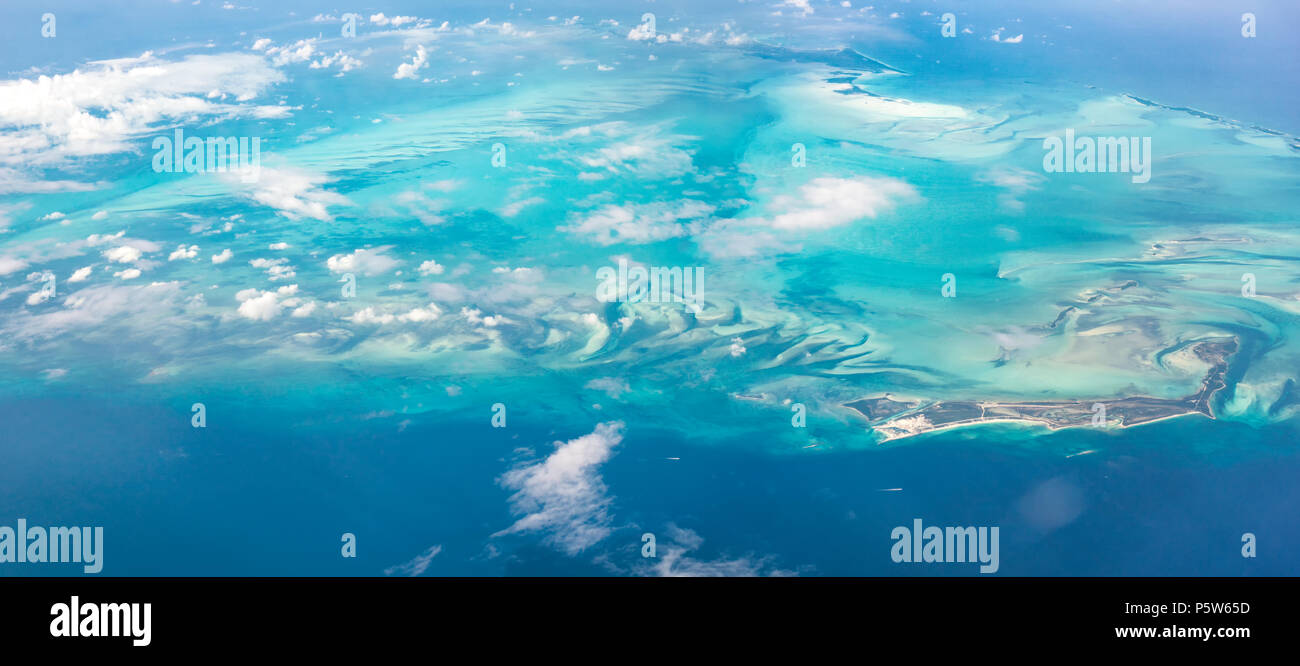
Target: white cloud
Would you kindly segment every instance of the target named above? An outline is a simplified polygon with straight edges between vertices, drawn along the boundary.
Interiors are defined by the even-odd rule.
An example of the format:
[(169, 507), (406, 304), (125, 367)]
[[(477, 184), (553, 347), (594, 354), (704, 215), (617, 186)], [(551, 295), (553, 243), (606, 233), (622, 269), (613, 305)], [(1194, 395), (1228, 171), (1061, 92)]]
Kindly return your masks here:
[(898, 201), (914, 199), (919, 197), (912, 186), (902, 181), (885, 177), (862, 177), (850, 178), (818, 177), (800, 187), (798, 197), (782, 195), (773, 199), (772, 208), (784, 211), (769, 219), (770, 226), (779, 230), (821, 230), (841, 226), (866, 217), (873, 218), (892, 209)]
[(309, 66), (313, 69), (327, 69), (336, 65), (340, 72), (347, 72), (362, 66), (364, 62), (339, 50), (332, 55), (324, 55), (320, 58), (312, 62)]
[(628, 32), (627, 39), (635, 41), (652, 41), (655, 37), (655, 32), (651, 27), (649, 21), (638, 25)]
[(536, 204), (545, 202), (545, 199), (541, 197), (531, 197), (519, 201), (513, 202), (505, 206), (502, 210), (502, 216), (507, 217), (514, 217), (524, 208)]
[(335, 273), (354, 273), (359, 272), (367, 276), (372, 276), (388, 272), (397, 266), (401, 262), (383, 254), (393, 246), (382, 246), (374, 249), (358, 249), (350, 254), (340, 254), (329, 257), (326, 263), (329, 270)]
[[(300, 40), (290, 45), (278, 46), (264, 46), (266, 53), (272, 58), (272, 62), (278, 66), (306, 62), (316, 53), (315, 44), (316, 38), (309, 38)], [(261, 50), (257, 48), (261, 41), (254, 43), (254, 49)]]
[(0, 276), (9, 274), (26, 268), (29, 264), (24, 260), (10, 256), (0, 255)]
[(73, 272), (67, 280), (67, 282), (74, 283), (81, 282), (87, 279), (91, 275), (92, 269), (91, 265), (77, 269)]
[(296, 284), (282, 287), (275, 291), (262, 291), (254, 288), (242, 290), (236, 294), (236, 300), (240, 302), (237, 312), (242, 316), (257, 321), (269, 321), (279, 315), (284, 304), (280, 302), (279, 298), (291, 296), (296, 293), (298, 288)]
[(336, 66), (343, 73), (359, 67), (363, 64), (360, 60), (338, 49), (333, 55), (319, 51), (317, 47), (320, 38), (308, 38), (283, 46), (273, 46), (271, 40), (263, 38), (255, 41), (251, 49), (265, 52), (276, 66), (309, 62), (312, 69), (326, 69)]
[(74, 333), (85, 338), (96, 337), (120, 343), (121, 325), (155, 337), (158, 333), (156, 327), (161, 323), (180, 322), (175, 317), (180, 290), (177, 282), (155, 283), (133, 286), (119, 284), (82, 288), (64, 298), (62, 308), (48, 310), (38, 315), (22, 317), (1, 322), (6, 335), (27, 340), (53, 337), (67, 333)]
[[(240, 104), (255, 98), (285, 77), (258, 54), (240, 53), (192, 55), (178, 61), (166, 61), (147, 53), (139, 57), (93, 62), (66, 74), (0, 81), (0, 164), (21, 168), (56, 165), (71, 157), (102, 155), (132, 150), (132, 141), (167, 124), (240, 117), (282, 117), (288, 114), (287, 107)], [(233, 104), (208, 97), (213, 90), (233, 99)]]
[(778, 195), (769, 205), (772, 216), (722, 220), (705, 228), (695, 236), (703, 250), (714, 257), (743, 258), (797, 252), (801, 246), (785, 237), (790, 232), (820, 231), (847, 225), (864, 218), (874, 218), (895, 208), (899, 203), (919, 200), (919, 195), (912, 186), (903, 181), (891, 178), (862, 176), (850, 178), (822, 177), (814, 178), (800, 187), (796, 195)]
[(775, 569), (770, 566), (771, 557), (757, 557), (749, 556), (733, 559), (699, 560), (686, 555), (697, 550), (705, 541), (692, 530), (680, 528), (669, 523), (665, 541), (659, 544), (655, 563), (651, 569), (654, 574), (663, 577), (750, 577), (764, 575), (781, 576), (795, 573)]
[(372, 306), (356, 312), (347, 319), (358, 324), (376, 324), (380, 325), (389, 324), (395, 321), (406, 322), (424, 322), (436, 320), (441, 314), (441, 309), (431, 302), (427, 307), (418, 307), (401, 314), (383, 313), (378, 311)]
[(400, 63), (393, 77), (395, 79), (415, 79), (417, 71), (427, 66), (427, 51), (423, 45), (417, 45), (417, 51), (411, 63)]
[(212, 264), (220, 264), (224, 263), (232, 258), (234, 253), (228, 248), (211, 257)]
[(418, 268), (418, 272), (423, 276), (442, 274), (445, 269), (444, 267), (433, 260), (428, 260), (423, 262), (422, 262)]
[(139, 260), (142, 255), (141, 251), (135, 247), (129, 246), (119, 246), (103, 252), (103, 255), (108, 261), (118, 263), (131, 263)]
[[(405, 213), (418, 219), (425, 225), (434, 226), (444, 223), (445, 219), (440, 211), (448, 204), (445, 200), (431, 198), (422, 192), (413, 190), (398, 193), (392, 200), (401, 208), (405, 209)], [(432, 184), (425, 188), (433, 189)]]
[(507, 472), (500, 480), (502, 486), (515, 491), (510, 500), (512, 511), (521, 517), (512, 525), (492, 536), (533, 532), (545, 532), (544, 542), (571, 555), (575, 555), (604, 539), (610, 533), (612, 518), (609, 511), (612, 501), (607, 495), (605, 485), (599, 473), (599, 467), (611, 457), (613, 449), (622, 441), (624, 426), (621, 422), (599, 423), (593, 432), (566, 442), (556, 442), (556, 449), (545, 460), (517, 467)]
[(780, 6), (793, 8), (799, 10), (801, 16), (807, 16), (816, 12), (810, 4), (809, 0), (783, 0)]
[(419, 308), (421, 307), (414, 308), (406, 313), (398, 316), (399, 320), (407, 322), (424, 322), (436, 320), (441, 314), (441, 310), (435, 304), (431, 303), (427, 307)]
[(1018, 198), (1027, 192), (1038, 189), (1039, 185), (1046, 180), (1044, 176), (1026, 170), (1006, 167), (999, 167), (979, 173), (976, 177), (977, 181), (994, 185), (1008, 191), (999, 196), (999, 201), (1003, 209), (1012, 212), (1024, 212), (1024, 203)]
[[(679, 148), (674, 144), (689, 138), (672, 135), (658, 135), (651, 129), (622, 141), (613, 141), (592, 153), (581, 156), (578, 160), (587, 167), (606, 170), (611, 173), (626, 173), (645, 178), (666, 178), (687, 174), (693, 170), (692, 152)], [(606, 125), (603, 134), (617, 133), (625, 126), (621, 123)]]
[(49, 300), (51, 293), (43, 289), (42, 289), (33, 292), (26, 298), (26, 304), (30, 306), (34, 306)]
[(265, 270), (270, 280), (274, 281), (282, 279), (287, 279), (295, 277), (296, 273), (292, 267), (288, 265), (288, 259), (283, 257), (271, 259), (261, 258), (254, 259), (249, 262), (252, 267)]
[(594, 242), (603, 245), (625, 242), (630, 243), (647, 243), (686, 235), (690, 230), (690, 222), (701, 220), (714, 212), (715, 208), (708, 204), (693, 200), (684, 200), (674, 204), (659, 202), (644, 204), (606, 205), (560, 229), (568, 232), (586, 235)]
[(324, 175), (293, 167), (270, 168), (261, 167), (255, 183), (242, 183), (236, 173), (227, 174), (228, 182), (242, 188), (244, 195), (259, 203), (275, 209), (278, 213), (291, 220), (296, 220), (304, 217), (327, 222), (334, 220), (327, 208), (332, 205), (351, 205), (345, 196), (319, 187), (328, 180)]
[(614, 399), (619, 399), (623, 394), (631, 391), (631, 387), (625, 379), (609, 377), (592, 379), (585, 384), (584, 388), (600, 391), (605, 393)]
[(390, 567), (384, 569), (384, 574), (388, 576), (398, 575), (412, 577), (421, 575), (429, 566), (433, 558), (439, 554), (442, 549), (441, 545), (434, 545), (408, 562)]
[(104, 244), (108, 242), (122, 238), (125, 234), (125, 230), (122, 230), (114, 234), (91, 234), (86, 240), (88, 245), (92, 247)]
[[(257, 292), (257, 290), (250, 290), (257, 293), (247, 295), (243, 298), (241, 303), (238, 307), (238, 314), (249, 319), (260, 321), (269, 321), (280, 313), (280, 305), (274, 292)], [(246, 292), (240, 292), (242, 296)]]
[(171, 261), (183, 259), (192, 259), (196, 257), (200, 246), (194, 245), (186, 246), (182, 243), (176, 250), (169, 254), (168, 261)]
[(114, 276), (124, 280), (128, 280), (136, 278), (141, 275), (141, 271), (136, 268), (130, 268), (125, 270), (113, 273)]
[(383, 12), (374, 14), (369, 17), (369, 22), (381, 26), (385, 26), (400, 27), (401, 25), (419, 23), (420, 18), (412, 16), (399, 16), (387, 17)]
[(352, 314), (348, 319), (354, 323), (359, 324), (387, 324), (393, 322), (397, 317), (390, 313), (379, 313), (373, 306), (369, 306)]

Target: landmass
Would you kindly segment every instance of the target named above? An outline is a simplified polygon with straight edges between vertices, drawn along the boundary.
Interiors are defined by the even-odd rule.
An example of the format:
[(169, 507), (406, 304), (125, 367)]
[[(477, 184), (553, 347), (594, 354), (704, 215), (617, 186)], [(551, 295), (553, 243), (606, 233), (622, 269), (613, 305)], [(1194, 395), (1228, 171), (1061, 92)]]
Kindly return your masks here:
[(1039, 423), (1051, 429), (1092, 426), (1096, 415), (1103, 414), (1095, 405), (1104, 405), (1105, 427), (1129, 427), (1188, 414), (1200, 414), (1213, 419), (1214, 396), (1225, 387), (1229, 361), (1239, 347), (1235, 337), (1201, 340), (1191, 347), (1196, 356), (1211, 366), (1198, 392), (1180, 399), (1168, 399), (1143, 396), (1088, 400), (1011, 402), (983, 401), (940, 401), (896, 396), (888, 393), (864, 398), (844, 404), (866, 418), (874, 431), (882, 436), (881, 443), (936, 431), (984, 423), (1003, 422)]

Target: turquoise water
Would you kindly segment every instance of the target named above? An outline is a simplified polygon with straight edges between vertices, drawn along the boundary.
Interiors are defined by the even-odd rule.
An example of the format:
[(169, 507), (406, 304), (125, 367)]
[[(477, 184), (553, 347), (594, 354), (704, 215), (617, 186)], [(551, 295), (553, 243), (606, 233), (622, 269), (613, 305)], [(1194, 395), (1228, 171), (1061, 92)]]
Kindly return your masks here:
[[(365, 11), (354, 36), (341, 35), (339, 12), (307, 2), (213, 6), (136, 2), (112, 10), (53, 4), (58, 34), (44, 38), (32, 13), (8, 6), (0, 17), (33, 28), (5, 46), (0, 124), (0, 520), (105, 526), (105, 575), (478, 575), (655, 574), (974, 575), (971, 567), (892, 563), (889, 530), (912, 523), (1001, 526), (1001, 575), (1294, 575), (1297, 329), (1300, 319), (1295, 42), (1295, 9), (1281, 2), (1257, 8), (1258, 37), (1241, 37), (1239, 12), (1204, 6), (990, 3), (957, 11), (957, 36), (942, 37), (940, 4), (683, 4), (620, 8), (585, 3), (486, 10), (469, 4), (431, 11), (414, 2)], [(1188, 344), (1227, 336), (1239, 341), (1212, 419), (1192, 415), (1129, 429), (1054, 431), (1015, 423), (963, 428), (885, 443), (846, 403), (883, 393), (940, 401), (1106, 401), (1134, 395), (1174, 399), (1197, 393), (1210, 367)], [(1069, 130), (1085, 136), (1150, 138), (1150, 181), (1126, 173), (1047, 173), (1042, 141)], [(260, 138), (260, 173), (249, 183), (232, 173), (155, 173), (153, 138), (185, 136)], [(620, 264), (700, 270), (702, 303), (598, 301), (597, 272)], [(3, 575), (66, 574), (67, 567), (0, 565)], [(657, 39), (640, 39), (644, 11), (654, 12)], [(659, 556), (641, 557), (642, 533), (657, 535)], [(1258, 537), (1259, 557), (1241, 557), (1242, 534)], [(358, 557), (340, 557), (342, 534), (357, 536)], [(204, 405), (205, 428), (190, 427), (193, 404)], [(799, 404), (807, 427), (791, 427)]]

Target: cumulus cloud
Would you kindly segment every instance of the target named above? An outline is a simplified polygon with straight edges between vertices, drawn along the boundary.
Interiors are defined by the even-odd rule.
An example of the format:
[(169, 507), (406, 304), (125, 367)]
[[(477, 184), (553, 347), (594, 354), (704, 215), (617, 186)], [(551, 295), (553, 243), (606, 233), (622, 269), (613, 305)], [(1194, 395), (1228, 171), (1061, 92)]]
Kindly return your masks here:
[(137, 261), (141, 258), (142, 254), (138, 248), (130, 246), (119, 246), (103, 252), (103, 255), (108, 261), (118, 263), (129, 263)]
[(372, 276), (388, 272), (401, 263), (383, 253), (389, 250), (394, 246), (382, 246), (374, 249), (358, 249), (349, 254), (333, 255), (327, 259), (327, 268), (334, 273), (355, 273), (359, 272), (367, 276)]
[(280, 46), (271, 46), (268, 40), (258, 40), (252, 47), (257, 50), (263, 50), (272, 58), (272, 62), (278, 66), (306, 62), (316, 53), (315, 38), (299, 40), (292, 44)]
[(93, 247), (111, 242), (111, 241), (123, 238), (125, 231), (123, 230), (113, 234), (92, 234), (87, 237), (86, 241), (88, 245)]
[(182, 243), (176, 250), (169, 254), (168, 261), (171, 261), (183, 259), (192, 259), (196, 257), (199, 250), (199, 246), (195, 245), (186, 246)]
[(416, 79), (416, 73), (421, 69), (427, 67), (427, 51), (423, 45), (417, 45), (417, 51), (411, 63), (400, 63), (393, 77), (395, 79)]
[(211, 257), (212, 264), (220, 264), (224, 263), (232, 258), (234, 253), (228, 248), (223, 250), (219, 253)]
[(607, 205), (560, 228), (560, 230), (588, 236), (590, 240), (601, 245), (609, 245), (622, 242), (638, 244), (664, 240), (685, 235), (690, 231), (690, 223), (711, 215), (715, 209), (712, 205), (693, 200), (686, 200), (674, 203), (654, 202), (646, 204)]
[(879, 214), (893, 209), (898, 201), (914, 199), (919, 197), (912, 186), (902, 181), (885, 177), (862, 177), (850, 178), (818, 177), (800, 187), (798, 196), (782, 195), (775, 198), (771, 207), (782, 211), (770, 219), (770, 225), (777, 230), (823, 230), (848, 224), (863, 218), (874, 218)]
[(259, 203), (275, 209), (279, 214), (291, 220), (306, 218), (329, 222), (334, 220), (327, 207), (334, 205), (351, 205), (350, 199), (321, 187), (327, 180), (326, 176), (294, 167), (267, 168), (261, 166), (256, 182), (242, 183), (238, 174), (233, 173), (227, 174), (227, 181), (241, 188), (243, 195)]
[(312, 62), (309, 66), (313, 69), (326, 69), (337, 66), (340, 72), (347, 72), (360, 67), (363, 65), (362, 61), (345, 53), (340, 49), (331, 55), (324, 55), (320, 58)]
[(512, 512), (520, 516), (513, 525), (499, 532), (493, 536), (534, 532), (545, 532), (544, 542), (570, 555), (575, 555), (603, 540), (610, 533), (612, 519), (609, 510), (612, 503), (598, 468), (611, 457), (614, 448), (623, 440), (624, 423), (619, 422), (599, 423), (593, 432), (566, 442), (555, 442), (556, 449), (544, 460), (516, 467), (499, 479), (502, 486), (515, 491), (510, 500)]
[[(602, 170), (612, 174), (631, 175), (646, 178), (666, 178), (687, 174), (694, 169), (692, 153), (677, 145), (694, 138), (661, 133), (656, 126), (618, 140), (611, 140), (609, 144), (589, 153), (579, 156), (578, 161), (586, 167)], [(627, 123), (618, 122), (605, 124), (592, 128), (591, 132), (614, 138), (627, 132)]]
[(295, 277), (296, 273), (292, 267), (288, 265), (288, 259), (281, 257), (272, 259), (262, 258), (253, 259), (249, 262), (252, 267), (265, 270), (270, 280), (274, 281), (284, 279), (289, 279)]
[[(30, 306), (38, 305), (48, 300), (53, 296), (52, 292), (43, 289), (39, 289), (29, 295), (26, 300), (26, 304)], [(28, 276), (28, 281), (37, 280), (43, 280), (50, 276), (48, 273), (44, 274), (37, 273)]]
[(724, 219), (706, 227), (696, 234), (696, 239), (702, 249), (712, 256), (720, 258), (746, 258), (798, 252), (802, 246), (792, 240), (797, 232), (815, 232), (844, 226), (865, 218), (874, 218), (893, 209), (901, 203), (921, 199), (915, 189), (904, 181), (886, 177), (862, 177), (849, 178), (817, 177), (802, 185), (794, 195), (776, 196), (769, 205), (770, 216)]
[(362, 309), (347, 318), (354, 323), (361, 324), (375, 324), (382, 325), (397, 322), (426, 322), (435, 320), (441, 315), (441, 311), (436, 304), (431, 303), (425, 307), (417, 307), (403, 313), (397, 314), (382, 312), (371, 306)]
[(369, 18), (369, 22), (380, 26), (386, 26), (399, 27), (406, 24), (415, 24), (421, 21), (418, 17), (397, 15), (397, 16), (388, 17), (383, 12), (372, 14)]
[(20, 168), (31, 166), (55, 166), (72, 157), (97, 156), (130, 150), (134, 139), (169, 124), (203, 118), (210, 119), (285, 117), (289, 110), (282, 106), (245, 104), (285, 78), (260, 55), (244, 53), (192, 55), (178, 61), (167, 61), (147, 52), (140, 57), (91, 62), (70, 73), (0, 81), (0, 164)]
[(255, 41), (252, 47), (253, 50), (264, 52), (277, 67), (292, 64), (309, 63), (311, 69), (326, 69), (337, 66), (340, 72), (346, 72), (361, 66), (362, 62), (341, 50), (331, 54), (321, 52), (318, 48), (319, 38), (302, 39), (290, 44), (275, 46), (270, 39), (263, 38)]
[(255, 288), (242, 290), (236, 294), (236, 300), (240, 302), (237, 311), (240, 316), (257, 321), (270, 321), (280, 314), (284, 304), (280, 302), (280, 298), (289, 297), (297, 292), (297, 284), (281, 287), (274, 291), (263, 291)]
[(816, 13), (809, 0), (783, 0), (780, 4), (780, 6), (792, 8), (798, 10), (801, 16), (806, 16)]
[(656, 33), (649, 22), (645, 22), (639, 24), (628, 32), (627, 39), (635, 41), (649, 41), (654, 40)]

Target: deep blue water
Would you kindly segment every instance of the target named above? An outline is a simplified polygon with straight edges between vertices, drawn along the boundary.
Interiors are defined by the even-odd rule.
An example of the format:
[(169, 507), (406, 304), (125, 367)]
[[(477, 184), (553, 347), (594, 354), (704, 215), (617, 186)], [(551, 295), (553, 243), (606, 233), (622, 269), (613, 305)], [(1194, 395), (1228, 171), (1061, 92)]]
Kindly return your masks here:
[[(628, 436), (603, 471), (613, 501), (616, 531), (597, 548), (572, 558), (536, 545), (533, 538), (487, 536), (511, 524), (506, 491), (495, 485), (515, 447), (583, 434), (583, 427), (562, 428), (533, 420), (525, 409), (506, 430), (479, 423), (412, 423), (402, 432), (359, 424), (301, 427), (269, 421), (255, 411), (209, 417), (236, 420), (236, 427), (191, 429), (184, 413), (97, 398), (11, 403), (0, 412), (12, 441), (22, 443), (0, 473), (0, 503), (36, 524), (89, 524), (105, 526), (105, 575), (376, 575), (438, 543), (443, 547), (425, 575), (606, 575), (617, 572), (593, 562), (598, 554), (622, 569), (643, 565), (639, 552), (641, 532), (663, 533), (669, 523), (696, 531), (705, 541), (692, 555), (704, 560), (766, 555), (772, 568), (807, 575), (972, 575), (968, 565), (895, 564), (889, 559), (890, 529), (919, 517), (928, 525), (999, 525), (1002, 575), (1287, 575), (1300, 541), (1293, 526), (1300, 494), (1293, 482), (1300, 468), (1290, 446), (1295, 431), (1184, 418), (1110, 434), (1062, 431), (1025, 444), (1023, 432), (994, 426), (931, 436), (903, 447), (779, 456), (752, 449), (752, 441), (703, 442), (655, 430), (652, 417)], [(1027, 518), (1022, 500), (1038, 489), (1036, 506), (1056, 507), (1059, 526)], [(79, 574), (71, 565), (27, 565), (6, 570), (19, 575)], [(338, 540), (345, 531), (358, 536), (358, 558), (342, 559)], [(1259, 557), (1241, 558), (1240, 537), (1246, 531), (1259, 537)], [(1065, 459), (1062, 450), (1099, 452)]]

